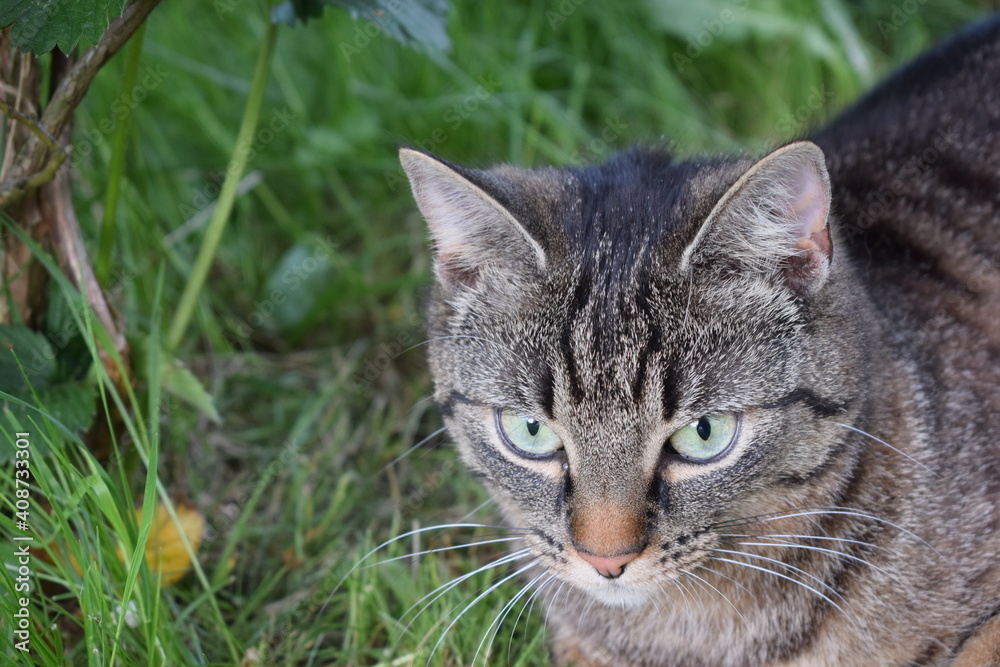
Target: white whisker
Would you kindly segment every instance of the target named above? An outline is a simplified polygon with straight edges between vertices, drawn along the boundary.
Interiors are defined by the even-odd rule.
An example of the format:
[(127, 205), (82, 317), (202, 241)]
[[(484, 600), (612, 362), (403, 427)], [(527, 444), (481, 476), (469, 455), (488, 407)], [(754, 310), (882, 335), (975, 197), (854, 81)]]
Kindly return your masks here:
[(531, 562), (489, 586), (485, 591), (480, 594), (459, 613), (444, 630), (432, 649), (425, 666), (430, 664), (432, 657), (451, 629), (455, 626), (462, 616), (466, 613), (480, 601), (492, 592), (511, 579), (530, 569), (538, 565), (538, 560), (534, 558)]
[(891, 550), (884, 547), (860, 540), (834, 537), (799, 534), (766, 534), (762, 535), (742, 534), (720, 533), (721, 536), (728, 537), (752, 539), (798, 539), (824, 541), (829, 541), (848, 544), (853, 544), (886, 552), (891, 554)]
[(703, 615), (707, 615), (707, 610), (703, 599), (693, 586), (693, 582), (686, 582), (678, 578), (677, 583), (680, 589), (688, 591), (691, 595), (691, 599), (697, 601)]
[[(684, 598), (686, 605), (686, 609), (689, 619), (694, 619), (694, 612), (692, 600), (696, 597), (695, 591), (687, 587), (682, 579), (678, 579), (673, 582), (675, 587), (681, 594)], [(703, 615), (707, 613), (703, 602), (699, 596), (697, 599)], [(687, 597), (690, 592), (691, 598)]]
[(419, 551), (387, 559), (366, 565), (361, 569), (368, 569), (380, 566), (389, 563), (405, 559), (414, 558), (429, 554), (459, 549), (492, 544), (505, 543), (523, 539), (521, 536), (485, 540), (463, 544), (436, 548)]
[(560, 583), (555, 592), (552, 599), (551, 607), (555, 607), (560, 594), (562, 593), (565, 586), (567, 582), (565, 580), (561, 580)]
[(512, 628), (508, 645), (508, 651), (507, 662), (510, 663), (511, 655), (511, 650), (513, 646), (515, 632), (521, 618), (527, 609), (527, 618), (530, 618), (533, 609), (542, 592), (555, 578), (555, 574), (550, 573), (547, 577), (529, 597), (525, 604), (521, 609)]
[(833, 600), (821, 592), (799, 580), (767, 568), (736, 560), (725, 558), (710, 556), (711, 559), (753, 569), (770, 574), (795, 584), (813, 593), (841, 612), (848, 620), (860, 633), (861, 629), (854, 618), (852, 614), (849, 614)]
[(834, 595), (843, 599), (841, 595), (827, 583), (818, 577), (802, 569), (784, 562), (780, 560), (749, 552), (724, 549), (712, 548), (713, 552), (730, 554), (748, 557), (766, 561), (783, 567), (814, 581), (822, 587), (829, 591)]
[(749, 632), (751, 630), (749, 624), (734, 603), (716, 587), (701, 577), (688, 570), (681, 568), (677, 570), (692, 578), (697, 582), (700, 582), (702, 585), (707, 586), (723, 598), (732, 608), (741, 619)]
[[(532, 590), (532, 585), (539, 580), (546, 576), (547, 572), (543, 572), (531, 580), (515, 595), (503, 607), (488, 627), (474, 655), (471, 665), (475, 665), (479, 655), (486, 643), (487, 649), (484, 655), (484, 667), (486, 666), (491, 646), (503, 622), (516, 603), (528, 592)], [(489, 637), (489, 642), (487, 645), (487, 637)], [(496, 625), (496, 631), (492, 630)]]
[(381, 469), (380, 473), (385, 472), (388, 468), (409, 456), (410, 454), (418, 449), (426, 443), (436, 437), (440, 435), (446, 431), (446, 427), (441, 427), (433, 432), (392, 460)]
[(879, 438), (865, 431), (850, 425), (838, 422), (830, 422), (836, 425), (843, 427), (867, 437), (883, 445), (901, 455), (922, 468), (931, 474), (940, 479), (941, 477), (938, 473), (918, 460)]
[(835, 507), (822, 511), (813, 511), (790, 515), (783, 517), (778, 517), (762, 520), (765, 522), (776, 520), (779, 518), (791, 518), (795, 516), (816, 515), (826, 514), (829, 515), (842, 515), (868, 519), (878, 522), (893, 528), (919, 541), (932, 550), (939, 556), (941, 556), (940, 552), (925, 540), (911, 531), (899, 525), (875, 515), (850, 508)]
[(419, 605), (429, 598), (432, 598), (420, 608), (404, 628), (404, 632), (414, 623), (419, 616), (435, 602), (454, 588), (475, 575), (490, 569), (511, 563), (524, 558), (530, 556), (530, 550), (526, 548), (504, 556), (474, 570), (443, 584), (422, 597), (408, 608), (400, 618), (400, 621), (404, 619)]
[(469, 335), (463, 335), (457, 334), (455, 335), (441, 336), (423, 341), (403, 350), (398, 356), (403, 354), (409, 351), (436, 341), (451, 339), (468, 339), (482, 341), (499, 347), (508, 353), (510, 350), (504, 345), (496, 341), (481, 337)]
[(866, 565), (876, 571), (891, 579), (905, 588), (906, 584), (895, 577), (894, 575), (862, 558), (836, 550), (813, 546), (814, 545), (805, 545), (788, 542), (775, 542), (731, 542), (734, 544), (744, 546), (776, 547), (780, 546), (788, 548), (799, 549), (823, 553), (846, 559)]
[(750, 589), (740, 582), (726, 575), (703, 564), (700, 563), (695, 566), (695, 569), (702, 569), (717, 576), (727, 580), (744, 591), (759, 605), (760, 601), (759, 600)]
[(496, 497), (491, 495), (491, 497), (482, 503), (460, 518), (460, 521), (465, 521), (467, 520), (476, 513), (492, 503), (496, 502)]
[(385, 541), (368, 552), (351, 567), (340, 579), (328, 595), (316, 613), (319, 614), (323, 612), (330, 601), (346, 580), (350, 576), (369, 558), (382, 549), (400, 540), (429, 531), (457, 528), (488, 528), (521, 532), (531, 532), (524, 529), (511, 527), (472, 523), (453, 523), (449, 524), (442, 524), (420, 528), (409, 531)]
[(580, 634), (583, 621), (584, 621), (589, 611), (596, 601), (596, 598), (592, 597), (591, 596), (583, 611), (578, 621), (577, 634)]
[(871, 520), (891, 527), (915, 539), (934, 551), (940, 557), (940, 552), (925, 540), (911, 531), (882, 517), (848, 507), (834, 507), (822, 507), (804, 508), (786, 513), (777, 512), (716, 523), (711, 527), (728, 528), (756, 523), (764, 523), (786, 519), (800, 517), (836, 516), (841, 515)]

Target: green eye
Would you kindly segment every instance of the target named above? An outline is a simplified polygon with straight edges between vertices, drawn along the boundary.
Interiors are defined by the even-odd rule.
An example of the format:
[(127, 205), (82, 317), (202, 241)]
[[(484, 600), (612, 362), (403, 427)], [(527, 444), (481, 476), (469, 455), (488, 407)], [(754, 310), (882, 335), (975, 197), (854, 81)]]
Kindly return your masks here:
[(548, 427), (531, 417), (523, 415), (511, 410), (503, 410), (498, 412), (498, 427), (505, 441), (519, 453), (531, 457), (544, 457), (553, 453), (562, 447), (561, 439)]
[(706, 415), (677, 430), (669, 439), (669, 445), (681, 456), (694, 462), (706, 462), (719, 456), (726, 452), (735, 439), (739, 426), (739, 417), (734, 413), (724, 413), (715, 415)]

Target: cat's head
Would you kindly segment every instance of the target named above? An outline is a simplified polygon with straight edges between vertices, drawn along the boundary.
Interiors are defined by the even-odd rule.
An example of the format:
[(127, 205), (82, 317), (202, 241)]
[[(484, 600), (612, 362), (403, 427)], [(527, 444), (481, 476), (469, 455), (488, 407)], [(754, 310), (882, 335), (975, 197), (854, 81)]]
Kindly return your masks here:
[(804, 141), (781, 148), (756, 162), (737, 159), (677, 161), (663, 152), (633, 151), (589, 169), (522, 170), (503, 166), (484, 171), (466, 169), (406, 148), (400, 156), (433, 239), (436, 279), (429, 307), (429, 352), (437, 399), (464, 461), (491, 488), (511, 525), (528, 530), (532, 553), (552, 572), (609, 604), (638, 604), (684, 569), (694, 567), (720, 539), (720, 522), (828, 501), (844, 478), (832, 465), (845, 431), (835, 423), (853, 410), (864, 353), (849, 326), (850, 285), (832, 254), (829, 180), (821, 150)]

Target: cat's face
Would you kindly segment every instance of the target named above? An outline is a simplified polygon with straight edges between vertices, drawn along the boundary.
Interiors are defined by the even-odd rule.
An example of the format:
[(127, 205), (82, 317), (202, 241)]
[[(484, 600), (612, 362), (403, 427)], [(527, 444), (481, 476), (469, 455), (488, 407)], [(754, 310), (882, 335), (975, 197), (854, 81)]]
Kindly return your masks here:
[(808, 483), (823, 474), (854, 398), (850, 388), (861, 354), (829, 321), (837, 317), (837, 289), (830, 279), (829, 192), (822, 154), (812, 144), (795, 144), (757, 162), (677, 163), (660, 154), (632, 153), (598, 168), (574, 171), (462, 170), (410, 150), (401, 155), (435, 242), (437, 280), (429, 310), (430, 357), (438, 401), (465, 462), (494, 493), (510, 525), (524, 530), (533, 556), (552, 573), (608, 604), (638, 605), (681, 575), (703, 566), (740, 518), (827, 502), (837, 483)]

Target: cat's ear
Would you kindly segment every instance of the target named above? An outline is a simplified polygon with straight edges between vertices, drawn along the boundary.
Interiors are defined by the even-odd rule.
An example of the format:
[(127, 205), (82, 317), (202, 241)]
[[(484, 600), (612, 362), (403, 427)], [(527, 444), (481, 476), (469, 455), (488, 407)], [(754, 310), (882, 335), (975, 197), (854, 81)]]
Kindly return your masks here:
[(822, 149), (810, 142), (802, 141), (778, 149), (755, 163), (725, 194), (714, 207), (692, 243), (685, 250), (681, 260), (681, 270), (690, 270), (694, 265), (711, 262), (765, 272), (779, 277), (790, 289), (801, 295), (813, 294), (826, 281), (832, 256), (832, 244), (828, 222), (831, 199), (830, 182)]
[(429, 155), (403, 147), (399, 153), (401, 163), (408, 177), (417, 203), (430, 228), (435, 254), (435, 271), (439, 279), (448, 284), (475, 285), (487, 274), (509, 275), (510, 269), (525, 268), (543, 270), (547, 258), (542, 247), (512, 213), (487, 192), (453, 167)]

